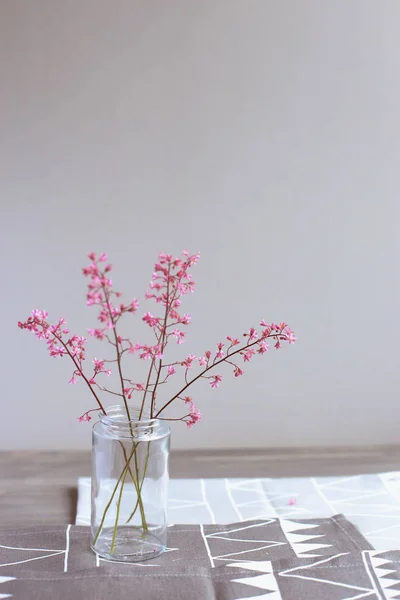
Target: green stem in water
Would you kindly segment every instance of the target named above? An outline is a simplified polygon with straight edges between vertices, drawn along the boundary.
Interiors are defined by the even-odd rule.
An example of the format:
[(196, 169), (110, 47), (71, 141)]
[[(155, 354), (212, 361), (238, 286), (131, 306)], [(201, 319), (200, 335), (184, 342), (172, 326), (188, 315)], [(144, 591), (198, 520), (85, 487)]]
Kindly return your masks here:
[(121, 484), (119, 495), (117, 502), (117, 509), (115, 521), (113, 531), (112, 541), (110, 550), (110, 554), (113, 554), (115, 548), (115, 544), (116, 538), (119, 519), (120, 510), (120, 506), (122, 498), (123, 491), (128, 470), (129, 469), (125, 468), (125, 472), (122, 479)]
[[(151, 442), (147, 442), (147, 451), (144, 468), (142, 480), (139, 486), (139, 490), (138, 495), (134, 509), (126, 522), (127, 523), (129, 523), (134, 516), (141, 501), (141, 493), (145, 478), (147, 470), (150, 453), (150, 446)], [(143, 514), (142, 516), (142, 523), (143, 521)], [(138, 476), (138, 480), (139, 482), (139, 478)]]
[(103, 527), (106, 515), (110, 507), (116, 492), (121, 481), (123, 477), (126, 477), (126, 473), (128, 472), (129, 464), (136, 449), (134, 446), (130, 455), (124, 468), (121, 473), (113, 490), (112, 494), (108, 503), (105, 509), (100, 523), (92, 545), (95, 545)]
[[(141, 492), (143, 481), (141, 486), (138, 485), (139, 479), (139, 469), (138, 465), (136, 449), (139, 445), (139, 441), (135, 446), (135, 451), (134, 453), (135, 457), (135, 461), (136, 481), (129, 464), (128, 469), (137, 494), (137, 503), (135, 509), (136, 510), (137, 506), (140, 506), (141, 517), (142, 523), (142, 527), (144, 531), (148, 531), (148, 527), (145, 514)], [(130, 463), (131, 458), (128, 460), (125, 448), (120, 441), (124, 456), (126, 462)]]

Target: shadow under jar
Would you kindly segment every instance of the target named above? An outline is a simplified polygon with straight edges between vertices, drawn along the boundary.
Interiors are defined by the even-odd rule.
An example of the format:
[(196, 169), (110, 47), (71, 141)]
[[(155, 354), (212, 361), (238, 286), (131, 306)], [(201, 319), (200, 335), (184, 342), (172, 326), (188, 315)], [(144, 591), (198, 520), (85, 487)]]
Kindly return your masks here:
[(161, 419), (139, 418), (139, 409), (129, 406), (129, 418), (124, 406), (114, 406), (107, 409), (107, 415), (101, 414), (100, 419), (93, 427), (91, 513), (91, 547), (99, 556), (113, 561), (136, 562), (156, 557), (165, 550), (167, 542), (167, 503), (169, 471), (170, 428)]

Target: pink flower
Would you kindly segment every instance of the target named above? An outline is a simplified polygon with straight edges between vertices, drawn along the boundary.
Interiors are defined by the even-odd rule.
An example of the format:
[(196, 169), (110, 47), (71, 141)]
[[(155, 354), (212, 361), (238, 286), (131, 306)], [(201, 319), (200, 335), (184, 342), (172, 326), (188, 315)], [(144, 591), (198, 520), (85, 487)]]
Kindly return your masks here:
[(107, 261), (107, 256), (104, 252), (99, 258), (99, 260), (98, 258), (99, 262), (103, 262)]
[(216, 358), (224, 358), (225, 354), (224, 356), (223, 348), (224, 344), (223, 343), (219, 343), (217, 347), (218, 347), (218, 350), (216, 354)]
[(77, 381), (73, 375), (69, 381), (69, 384), (76, 384), (77, 382)]
[(249, 334), (249, 340), (253, 340), (257, 339), (258, 335), (255, 329), (253, 328), (251, 328)]
[(222, 380), (222, 376), (220, 375), (216, 375), (211, 378), (210, 384), (212, 388), (218, 388), (220, 383)]
[(184, 324), (185, 325), (189, 325), (191, 321), (191, 316), (188, 314), (184, 314), (184, 316), (180, 319), (180, 323)]
[(232, 346), (238, 345), (240, 343), (238, 339), (236, 338), (232, 338), (231, 336), (227, 336), (227, 338), (231, 343)]
[(181, 363), (182, 366), (187, 366), (185, 367), (190, 368), (193, 364), (193, 363), (196, 358), (196, 356), (192, 354), (189, 354), (187, 358), (183, 361)]
[(133, 299), (128, 309), (127, 308), (128, 312), (136, 312), (136, 311), (139, 307), (139, 302), (137, 299)]
[(268, 351), (269, 347), (267, 342), (265, 341), (261, 341), (263, 342), (260, 342), (257, 352), (260, 354), (263, 354)]
[(92, 418), (87, 412), (78, 418), (78, 421), (81, 422), (89, 422), (93, 419)]
[(104, 360), (99, 360), (95, 358), (93, 361), (94, 367), (96, 371), (102, 371), (104, 368)]
[(243, 373), (242, 369), (240, 369), (240, 368), (236, 366), (234, 372), (235, 377), (238, 377), (244, 374)]
[(296, 503), (296, 498), (290, 498), (288, 501), (288, 503), (290, 506), (294, 506)]
[(176, 370), (174, 366), (170, 365), (169, 367), (168, 365), (167, 372), (168, 370), (168, 375), (172, 375), (176, 373)]
[(149, 325), (149, 326), (154, 327), (159, 324), (160, 319), (151, 315), (152, 314), (148, 312), (143, 316), (142, 320)]
[(288, 341), (289, 344), (291, 344), (295, 343), (296, 339), (297, 339), (294, 333), (290, 328), (286, 328), (286, 329), (284, 332), (285, 336), (285, 340)]
[(93, 252), (92, 252), (88, 254), (89, 259), (93, 261), (97, 260), (96, 259), (96, 254)]
[(245, 362), (249, 362), (255, 353), (254, 349), (250, 348), (251, 349), (248, 349), (242, 353), (241, 353)]
[(201, 420), (202, 417), (200, 411), (193, 406), (193, 411), (189, 414), (187, 419), (185, 421), (188, 428), (190, 428), (194, 425)]
[(203, 357), (199, 357), (198, 361), (200, 366), (206, 366), (207, 364), (207, 360), (205, 356), (201, 356)]
[(175, 338), (176, 339), (178, 344), (182, 344), (184, 340), (185, 336), (185, 334), (177, 329), (173, 329), (171, 333)]
[(161, 348), (159, 345), (151, 346), (139, 344), (136, 344), (136, 349), (142, 351), (139, 357), (143, 359), (152, 359), (153, 357), (158, 359), (162, 359), (163, 355), (162, 356)]

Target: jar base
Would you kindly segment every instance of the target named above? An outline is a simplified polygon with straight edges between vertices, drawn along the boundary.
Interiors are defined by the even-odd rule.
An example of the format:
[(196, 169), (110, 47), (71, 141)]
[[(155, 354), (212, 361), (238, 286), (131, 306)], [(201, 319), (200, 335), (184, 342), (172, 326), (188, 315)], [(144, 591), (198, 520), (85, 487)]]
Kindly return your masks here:
[(148, 532), (144, 533), (142, 529), (131, 527), (123, 527), (118, 530), (113, 550), (111, 553), (113, 534), (113, 529), (102, 531), (101, 536), (97, 539), (96, 544), (91, 544), (91, 549), (101, 558), (114, 562), (140, 562), (155, 558), (161, 554), (166, 549), (166, 545), (159, 540), (156, 536)]

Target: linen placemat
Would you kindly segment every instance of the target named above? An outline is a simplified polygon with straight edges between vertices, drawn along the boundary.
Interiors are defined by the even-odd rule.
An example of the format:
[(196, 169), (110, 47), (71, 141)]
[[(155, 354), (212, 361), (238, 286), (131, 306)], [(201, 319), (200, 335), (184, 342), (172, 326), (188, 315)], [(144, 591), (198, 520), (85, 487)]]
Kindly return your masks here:
[[(0, 598), (15, 595), (16, 598), (72, 600), (76, 598), (90, 597), (99, 600), (111, 597), (181, 600), (236, 600), (254, 597), (272, 600), (298, 600), (322, 597), (326, 600), (367, 597), (374, 598), (397, 597), (398, 565), (400, 553), (395, 551), (383, 553), (374, 550), (354, 526), (340, 514), (331, 518), (299, 520), (272, 519), (225, 525), (179, 525), (169, 527), (167, 551), (154, 560), (138, 563), (113, 563), (99, 558), (89, 548), (90, 529), (80, 526), (44, 526), (21, 529), (7, 528), (0, 530)], [(387, 591), (378, 594), (379, 586)], [(390, 585), (391, 596), (385, 596)]]

